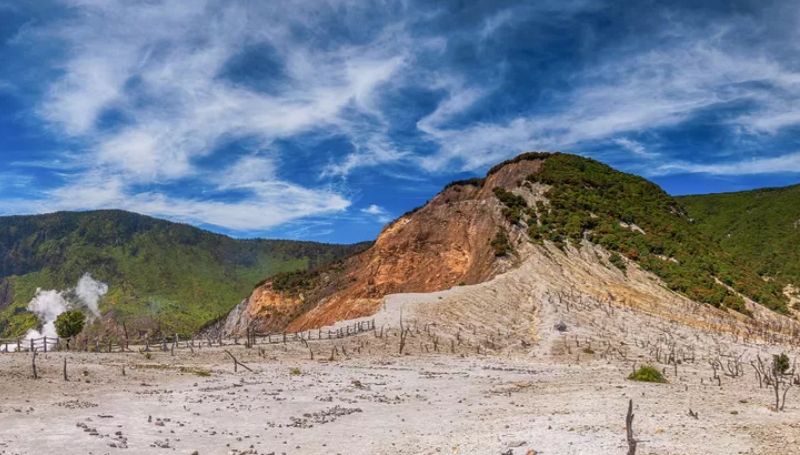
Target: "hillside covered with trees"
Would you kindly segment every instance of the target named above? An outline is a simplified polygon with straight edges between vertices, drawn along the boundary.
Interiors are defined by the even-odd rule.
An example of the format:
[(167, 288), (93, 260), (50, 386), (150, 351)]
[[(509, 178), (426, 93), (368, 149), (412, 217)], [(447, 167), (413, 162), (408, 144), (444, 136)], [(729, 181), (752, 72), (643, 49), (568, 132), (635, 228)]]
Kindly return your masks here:
[(678, 199), (686, 209), (697, 227), (707, 235), (714, 238), (726, 252), (752, 265), (763, 278), (789, 282), (796, 287), (800, 286), (800, 206), (800, 185), (781, 188), (761, 189), (752, 191), (682, 197)]
[(168, 333), (193, 331), (226, 313), (251, 291), (257, 282), (278, 272), (308, 269), (348, 255), (364, 245), (338, 245), (282, 240), (239, 240), (205, 231), (188, 225), (170, 222), (128, 212), (127, 211), (63, 212), (45, 215), (0, 217), (0, 336), (18, 336), (37, 324), (36, 317), (25, 309), (38, 288), (62, 290), (73, 286), (85, 272), (108, 285), (109, 290), (99, 306), (105, 317), (132, 330), (145, 330)]
[[(653, 183), (641, 177), (617, 171), (603, 163), (579, 156), (559, 153), (529, 153), (498, 165), (489, 174), (514, 161), (544, 159), (540, 172), (528, 176), (522, 185), (537, 183), (550, 186), (546, 193), (547, 203), (541, 201), (530, 207), (523, 199), (501, 190), (494, 192), (505, 207), (504, 213), (510, 223), (527, 227), (530, 239), (535, 242), (548, 240), (562, 247), (569, 243), (576, 246), (585, 238), (612, 251), (611, 264), (624, 269), (623, 256), (659, 276), (669, 288), (700, 302), (741, 312), (749, 313), (738, 292), (777, 312), (787, 313), (788, 299), (782, 294), (783, 280), (764, 281), (759, 275), (759, 270), (751, 265), (749, 252), (744, 251), (740, 254), (721, 248), (712, 233), (695, 225), (679, 202)], [(765, 249), (776, 255), (780, 245), (774, 244)]]

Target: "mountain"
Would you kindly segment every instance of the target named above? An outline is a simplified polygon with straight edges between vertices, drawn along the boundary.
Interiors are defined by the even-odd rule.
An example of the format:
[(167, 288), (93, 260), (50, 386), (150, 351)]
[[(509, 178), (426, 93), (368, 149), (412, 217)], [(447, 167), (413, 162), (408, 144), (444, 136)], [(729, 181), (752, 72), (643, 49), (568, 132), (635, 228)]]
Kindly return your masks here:
[(698, 229), (718, 242), (725, 251), (739, 260), (753, 265), (759, 274), (768, 279), (777, 279), (796, 289), (800, 288), (800, 208), (800, 185), (781, 188), (762, 189), (751, 191), (682, 197), (678, 200), (685, 207)]
[(644, 271), (648, 280), (655, 280), (666, 290), (719, 309), (750, 317), (758, 304), (779, 313), (788, 313), (788, 299), (782, 292), (782, 280), (765, 281), (745, 260), (722, 250), (717, 242), (694, 225), (680, 203), (654, 184), (638, 176), (622, 173), (594, 160), (561, 153), (527, 153), (493, 167), (484, 178), (450, 183), (427, 204), (406, 214), (385, 227), (373, 245), (365, 251), (319, 270), (281, 273), (261, 284), (225, 321), (226, 332), (242, 332), (247, 326), (267, 330), (315, 328), (340, 320), (373, 314), (380, 308), (384, 296), (395, 293), (428, 292), (484, 282), (547, 256), (565, 255), (564, 260), (546, 262), (555, 268), (590, 251), (594, 265), (626, 275), (629, 267)]
[(280, 240), (238, 240), (189, 226), (122, 211), (62, 212), (44, 215), (0, 217), (0, 336), (18, 336), (37, 324), (36, 317), (25, 309), (38, 288), (61, 290), (71, 287), (86, 273), (107, 284), (109, 289), (100, 306), (106, 326), (125, 325), (125, 329), (189, 333), (223, 315), (250, 293), (259, 280), (277, 273), (316, 267), (359, 250), (364, 245), (338, 245)]

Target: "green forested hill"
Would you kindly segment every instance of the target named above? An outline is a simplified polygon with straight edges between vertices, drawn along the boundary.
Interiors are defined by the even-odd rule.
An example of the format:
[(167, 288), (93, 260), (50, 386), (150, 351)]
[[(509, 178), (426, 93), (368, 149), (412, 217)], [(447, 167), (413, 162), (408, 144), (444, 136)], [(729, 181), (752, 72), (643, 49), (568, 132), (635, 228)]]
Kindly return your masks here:
[(577, 244), (584, 238), (615, 252), (610, 261), (620, 268), (625, 268), (624, 256), (659, 276), (669, 288), (700, 302), (747, 313), (743, 300), (731, 288), (775, 311), (787, 312), (788, 299), (782, 294), (783, 282), (779, 279), (765, 282), (746, 255), (733, 254), (720, 247), (718, 241), (694, 224), (679, 202), (653, 183), (641, 177), (620, 172), (600, 162), (569, 154), (530, 153), (522, 155), (493, 169), (490, 173), (510, 162), (528, 159), (544, 159), (541, 171), (528, 177), (521, 185), (537, 182), (551, 186), (545, 195), (550, 204), (539, 203), (534, 207), (528, 207), (524, 200), (497, 190), (496, 195), (506, 207), (505, 213), (511, 223), (527, 225), (531, 241), (549, 240), (558, 245)]
[(800, 185), (782, 188), (766, 189), (742, 192), (681, 197), (679, 200), (694, 220), (696, 226), (708, 235), (716, 239), (727, 252), (757, 268), (758, 272), (765, 277), (782, 279), (798, 286), (800, 285)]
[(191, 331), (225, 313), (249, 294), (256, 282), (278, 272), (304, 269), (348, 255), (363, 246), (357, 245), (337, 245), (281, 240), (237, 240), (189, 226), (122, 211), (96, 211), (92, 212), (63, 212), (44, 215), (0, 217), (0, 336), (17, 336), (36, 324), (36, 318), (24, 309), (38, 288), (61, 289), (73, 287), (84, 273), (91, 273), (93, 277), (108, 284), (109, 291), (100, 304), (102, 312), (132, 330), (143, 329), (170, 333)]

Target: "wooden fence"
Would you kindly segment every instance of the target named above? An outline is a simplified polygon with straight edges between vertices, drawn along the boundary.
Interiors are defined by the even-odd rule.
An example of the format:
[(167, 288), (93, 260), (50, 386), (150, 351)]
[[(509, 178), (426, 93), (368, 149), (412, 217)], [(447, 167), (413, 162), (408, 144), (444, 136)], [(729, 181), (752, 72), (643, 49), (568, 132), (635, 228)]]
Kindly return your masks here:
[(149, 351), (154, 350), (171, 351), (177, 349), (192, 349), (206, 347), (238, 345), (243, 344), (247, 347), (258, 345), (293, 343), (337, 339), (351, 336), (375, 330), (374, 319), (350, 324), (334, 330), (320, 329), (298, 332), (260, 333), (248, 329), (246, 335), (233, 337), (187, 336), (177, 335), (166, 337), (151, 338), (147, 336), (135, 339), (77, 337), (70, 339), (51, 337), (6, 339), (0, 339), (0, 353), (27, 352), (35, 351), (42, 352), (68, 350), (66, 349), (88, 352), (128, 352), (136, 350)]

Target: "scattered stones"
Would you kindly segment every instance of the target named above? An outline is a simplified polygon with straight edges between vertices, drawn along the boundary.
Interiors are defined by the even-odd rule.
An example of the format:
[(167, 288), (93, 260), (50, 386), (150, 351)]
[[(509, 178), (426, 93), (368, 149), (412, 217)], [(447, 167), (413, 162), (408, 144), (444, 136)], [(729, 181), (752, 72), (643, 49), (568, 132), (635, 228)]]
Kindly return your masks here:
[(54, 403), (55, 406), (63, 407), (69, 409), (85, 409), (99, 406), (97, 404), (85, 401), (74, 399), (76, 400), (71, 400), (60, 402)]
[(305, 413), (302, 418), (296, 417), (290, 417), (291, 423), (286, 426), (301, 428), (310, 428), (314, 426), (314, 424), (323, 424), (332, 422), (338, 419), (339, 417), (351, 414), (363, 412), (361, 408), (347, 408), (338, 405), (316, 413)]

